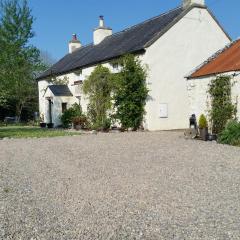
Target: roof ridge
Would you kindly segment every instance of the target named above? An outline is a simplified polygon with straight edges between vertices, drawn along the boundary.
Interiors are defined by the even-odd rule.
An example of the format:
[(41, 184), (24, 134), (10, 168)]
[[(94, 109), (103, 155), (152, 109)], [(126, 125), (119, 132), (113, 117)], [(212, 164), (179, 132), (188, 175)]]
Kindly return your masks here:
[(199, 65), (192, 71), (185, 77), (187, 78), (191, 78), (194, 73), (195, 73), (209, 63), (213, 61), (220, 55), (229, 49), (235, 44), (239, 41), (240, 41), (240, 38), (237, 39), (229, 43), (222, 48), (217, 51), (212, 55), (205, 61), (203, 62)]
[(183, 8), (180, 6), (178, 7), (177, 7), (173, 9), (166, 11), (168, 12), (161, 13), (161, 14), (156, 16), (149, 19), (144, 20), (144, 21), (137, 24), (135, 24), (120, 31), (114, 33), (106, 38), (105, 39), (113, 37), (122, 33), (128, 31), (137, 27), (146, 23), (154, 20), (170, 13), (177, 10)]

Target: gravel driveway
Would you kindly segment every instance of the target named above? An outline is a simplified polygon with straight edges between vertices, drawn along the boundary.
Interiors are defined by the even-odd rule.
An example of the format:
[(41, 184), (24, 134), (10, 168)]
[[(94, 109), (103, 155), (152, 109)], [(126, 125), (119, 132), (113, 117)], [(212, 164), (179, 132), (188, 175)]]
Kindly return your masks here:
[(44, 139), (0, 140), (0, 239), (44, 240), (53, 239), (59, 240), (63, 239), (70, 240), (100, 239), (104, 240), (117, 239), (154, 239), (158, 240), (179, 239), (204, 239), (208, 240), (219, 239), (224, 240), (240, 239), (240, 148), (183, 139), (182, 133), (164, 132), (153, 133), (129, 133), (86, 135), (74, 137), (64, 137)]

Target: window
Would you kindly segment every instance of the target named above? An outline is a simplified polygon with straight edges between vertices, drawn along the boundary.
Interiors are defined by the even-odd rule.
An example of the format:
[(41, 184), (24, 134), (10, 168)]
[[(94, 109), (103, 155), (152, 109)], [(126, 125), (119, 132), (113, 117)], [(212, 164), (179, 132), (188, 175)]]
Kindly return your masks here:
[(117, 71), (119, 67), (118, 63), (114, 63), (112, 66), (114, 70), (115, 68)]
[(75, 71), (75, 73), (77, 76), (81, 76), (82, 74), (82, 69)]
[(67, 103), (62, 103), (62, 113), (64, 113), (67, 109)]
[(112, 72), (114, 73), (118, 73), (120, 69), (120, 67), (118, 63), (113, 63), (111, 64), (112, 68)]

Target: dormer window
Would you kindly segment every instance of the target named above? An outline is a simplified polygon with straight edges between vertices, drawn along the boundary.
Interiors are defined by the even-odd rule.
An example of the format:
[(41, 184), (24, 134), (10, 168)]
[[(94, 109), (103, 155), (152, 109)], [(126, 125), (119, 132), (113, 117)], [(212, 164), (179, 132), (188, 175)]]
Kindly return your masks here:
[(75, 73), (77, 76), (81, 76), (82, 74), (82, 69), (75, 71)]
[(112, 72), (115, 73), (119, 73), (120, 69), (120, 67), (119, 63), (115, 62), (111, 64), (112, 66)]
[(118, 63), (114, 63), (113, 65), (112, 63), (113, 70), (117, 70), (115, 71), (119, 70), (119, 64)]

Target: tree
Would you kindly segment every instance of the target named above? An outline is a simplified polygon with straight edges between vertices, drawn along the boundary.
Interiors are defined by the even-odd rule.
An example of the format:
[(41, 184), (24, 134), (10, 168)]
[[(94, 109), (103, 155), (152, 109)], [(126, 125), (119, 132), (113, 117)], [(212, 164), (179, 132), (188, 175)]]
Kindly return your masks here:
[(109, 118), (108, 113), (110, 112), (112, 105), (111, 99), (112, 100), (111, 94), (113, 89), (113, 87), (112, 75), (110, 72), (108, 68), (104, 67), (100, 65), (95, 68), (95, 69), (88, 78), (88, 79), (84, 81), (83, 88), (83, 92), (88, 96), (89, 100), (88, 111), (88, 115), (93, 126), (93, 128), (98, 129), (102, 129), (106, 126), (105, 125), (109, 123)]
[(147, 70), (141, 64), (140, 60), (133, 55), (127, 55), (120, 59), (120, 64), (122, 68), (120, 73), (116, 74), (116, 86), (114, 95), (114, 99), (116, 111), (115, 117), (121, 122), (123, 129), (132, 128), (136, 131), (142, 124), (145, 111), (145, 107), (146, 101), (148, 94), (148, 90), (146, 86), (146, 82)]
[(29, 44), (29, 40), (34, 36), (32, 29), (33, 20), (34, 20), (32, 16), (26, 0), (7, 0), (1, 3), (0, 35), (0, 91), (1, 99), (0, 104), (2, 105), (8, 102), (15, 102), (15, 113), (18, 118), (20, 118), (23, 108), (30, 104), (37, 101), (37, 84), (35, 80), (37, 74), (44, 69), (44, 65), (41, 63), (39, 50)]
[(234, 118), (234, 115), (236, 115), (236, 106), (232, 103), (231, 90), (232, 86), (231, 81), (231, 77), (227, 76), (218, 76), (217, 78), (213, 79), (209, 85), (209, 89), (208, 91), (210, 95), (211, 99), (210, 119), (212, 123), (212, 128), (213, 132), (217, 134), (222, 132), (224, 129), (228, 121)]

